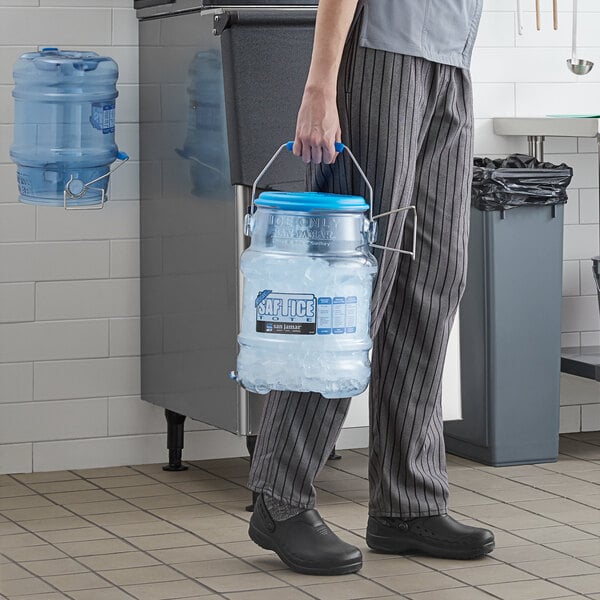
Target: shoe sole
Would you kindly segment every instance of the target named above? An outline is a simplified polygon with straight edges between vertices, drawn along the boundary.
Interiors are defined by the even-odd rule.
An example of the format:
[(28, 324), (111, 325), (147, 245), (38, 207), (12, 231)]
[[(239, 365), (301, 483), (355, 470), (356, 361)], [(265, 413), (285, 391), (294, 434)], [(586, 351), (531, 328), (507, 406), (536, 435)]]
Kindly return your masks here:
[(404, 554), (412, 552), (416, 552), (433, 557), (450, 559), (465, 560), (469, 560), (481, 558), (493, 551), (495, 547), (495, 543), (493, 540), (478, 548), (462, 550), (458, 549), (454, 550), (434, 547), (428, 544), (424, 544), (414, 541), (399, 540), (367, 533), (366, 538), (367, 546), (374, 551), (379, 553), (394, 554)]
[(250, 522), (249, 531), (249, 537), (259, 546), (264, 549), (274, 551), (283, 562), (291, 569), (302, 574), (315, 575), (342, 575), (358, 572), (362, 566), (362, 560), (332, 568), (314, 567), (308, 567), (295, 563), (285, 556), (276, 543), (267, 535), (262, 532)]

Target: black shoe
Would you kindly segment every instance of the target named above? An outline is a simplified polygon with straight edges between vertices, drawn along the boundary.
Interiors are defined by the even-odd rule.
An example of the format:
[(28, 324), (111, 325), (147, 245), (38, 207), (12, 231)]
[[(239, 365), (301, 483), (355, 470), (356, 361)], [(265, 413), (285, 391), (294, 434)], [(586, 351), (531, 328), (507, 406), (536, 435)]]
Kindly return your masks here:
[(369, 547), (377, 552), (400, 554), (412, 552), (416, 552), (436, 557), (455, 559), (473, 559), (480, 558), (492, 551), (495, 545), (493, 533), (486, 529), (473, 527), (461, 524), (448, 515), (443, 515), (402, 520), (398, 518), (382, 517), (369, 517), (367, 526), (366, 541)]
[(273, 550), (289, 568), (300, 573), (315, 575), (339, 575), (357, 572), (362, 566), (362, 554), (359, 549), (339, 539), (322, 520), (318, 512), (312, 509), (306, 510), (295, 516), (283, 521), (273, 520), (266, 507), (261, 494), (255, 504), (249, 527), (249, 536), (253, 541), (264, 549)]

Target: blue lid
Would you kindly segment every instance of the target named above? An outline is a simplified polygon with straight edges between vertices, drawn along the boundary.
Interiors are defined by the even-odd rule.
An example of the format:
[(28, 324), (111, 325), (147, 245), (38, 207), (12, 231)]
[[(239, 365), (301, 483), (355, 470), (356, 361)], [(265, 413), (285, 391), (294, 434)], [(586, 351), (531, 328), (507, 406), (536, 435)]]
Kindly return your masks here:
[(333, 211), (362, 212), (366, 211), (369, 207), (364, 198), (360, 196), (334, 194), (319, 192), (273, 192), (270, 191), (261, 193), (254, 203), (259, 207), (277, 208), (283, 210), (301, 211), (305, 212), (314, 211)]

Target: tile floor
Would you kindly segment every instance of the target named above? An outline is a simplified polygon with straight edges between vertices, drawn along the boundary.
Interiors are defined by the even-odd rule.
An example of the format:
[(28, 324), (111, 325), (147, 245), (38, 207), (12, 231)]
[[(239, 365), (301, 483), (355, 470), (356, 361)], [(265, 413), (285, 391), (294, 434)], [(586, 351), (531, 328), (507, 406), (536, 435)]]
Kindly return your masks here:
[(303, 576), (287, 570), (275, 555), (256, 546), (247, 538), (249, 492), (244, 488), (248, 467), (247, 459), (195, 461), (185, 473), (169, 473), (154, 465), (0, 476), (0, 598), (14, 600), (120, 600), (124, 599), (161, 600), (184, 598), (244, 600), (352, 600), (365, 598), (427, 600), (518, 600), (600, 598), (600, 432), (562, 436), (559, 463), (503, 468), (488, 467), (449, 456), (453, 514), (462, 521), (494, 528), (498, 547), (489, 558), (468, 562), (431, 559), (421, 556), (399, 557), (370, 553), (363, 540), (367, 511), (367, 458), (364, 450), (342, 452), (342, 460), (329, 462), (318, 479), (320, 511), (342, 538), (361, 547), (365, 565), (359, 574), (333, 578)]

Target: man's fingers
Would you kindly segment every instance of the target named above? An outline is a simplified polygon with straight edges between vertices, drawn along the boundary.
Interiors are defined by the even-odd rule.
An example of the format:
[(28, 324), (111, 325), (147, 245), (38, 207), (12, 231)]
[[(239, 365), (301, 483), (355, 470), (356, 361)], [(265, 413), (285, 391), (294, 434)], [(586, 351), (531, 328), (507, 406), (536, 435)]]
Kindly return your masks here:
[(302, 154), (302, 148), (303, 146), (301, 141), (297, 138), (294, 141), (293, 147), (292, 151), (294, 155), (300, 157)]
[(311, 147), (311, 154), (312, 154), (311, 158), (313, 163), (316, 164), (320, 164), (322, 161), (322, 154), (323, 156), (322, 148), (320, 145), (316, 145)]

